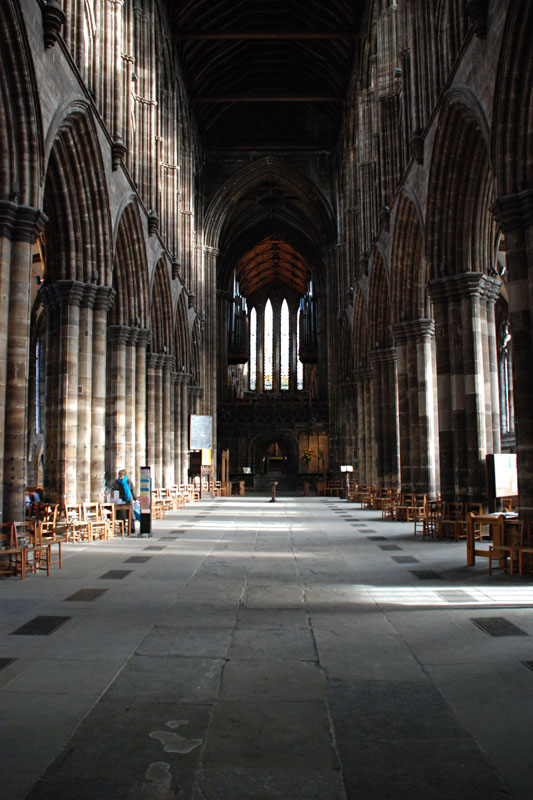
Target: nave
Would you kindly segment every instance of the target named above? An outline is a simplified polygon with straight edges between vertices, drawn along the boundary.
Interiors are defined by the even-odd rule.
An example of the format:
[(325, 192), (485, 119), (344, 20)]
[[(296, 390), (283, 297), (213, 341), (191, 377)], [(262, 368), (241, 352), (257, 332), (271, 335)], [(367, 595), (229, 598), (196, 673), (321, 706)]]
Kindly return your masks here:
[[(153, 537), (65, 545), (63, 569), (1, 584), (0, 685), (2, 708), (2, 798), (15, 800), (107, 798), (205, 800), (335, 800), (459, 798), (466, 800), (529, 797), (533, 770), (530, 754), (531, 691), (533, 658), (532, 579), (496, 572), (489, 580), (486, 562), (466, 568), (464, 542), (421, 540), (407, 523), (382, 521), (381, 514), (334, 499), (245, 497), (203, 500), (154, 523)], [(479, 626), (497, 617), (515, 625), (522, 635), (491, 636)], [(18, 632), (36, 618), (47, 621), (49, 633), (29, 636)]]

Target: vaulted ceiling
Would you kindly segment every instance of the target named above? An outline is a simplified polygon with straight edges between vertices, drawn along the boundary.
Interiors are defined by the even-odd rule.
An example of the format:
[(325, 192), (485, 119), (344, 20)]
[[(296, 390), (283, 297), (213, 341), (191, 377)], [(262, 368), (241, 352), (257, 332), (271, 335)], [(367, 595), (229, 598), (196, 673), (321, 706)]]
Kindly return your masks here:
[(226, 150), (329, 149), (336, 143), (342, 122), (343, 106), (352, 70), (356, 38), (359, 34), (366, 3), (362, 0), (332, 0), (313, 2), (304, 0), (168, 0), (168, 15), (177, 39), (182, 67), (204, 148)]
[(245, 255), (239, 262), (236, 269), (236, 277), (239, 282), (240, 293), (251, 301), (263, 299), (263, 295), (276, 291), (282, 296), (291, 296), (298, 298), (304, 295), (307, 291), (311, 273), (309, 267), (301, 254), (285, 241), (267, 237)]

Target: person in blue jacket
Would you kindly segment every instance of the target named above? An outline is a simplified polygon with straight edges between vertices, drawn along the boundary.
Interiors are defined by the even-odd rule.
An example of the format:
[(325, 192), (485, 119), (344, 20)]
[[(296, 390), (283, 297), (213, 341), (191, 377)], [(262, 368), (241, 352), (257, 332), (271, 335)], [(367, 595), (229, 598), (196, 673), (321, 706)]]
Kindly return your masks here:
[[(111, 485), (111, 491), (118, 491), (120, 500), (124, 503), (132, 503), (137, 500), (137, 495), (133, 484), (128, 477), (126, 469), (121, 469), (118, 473), (118, 477)], [(116, 512), (117, 518), (126, 518), (126, 516), (120, 508), (116, 508)], [(132, 520), (132, 534), (134, 531), (134, 516), (132, 510), (131, 522)]]

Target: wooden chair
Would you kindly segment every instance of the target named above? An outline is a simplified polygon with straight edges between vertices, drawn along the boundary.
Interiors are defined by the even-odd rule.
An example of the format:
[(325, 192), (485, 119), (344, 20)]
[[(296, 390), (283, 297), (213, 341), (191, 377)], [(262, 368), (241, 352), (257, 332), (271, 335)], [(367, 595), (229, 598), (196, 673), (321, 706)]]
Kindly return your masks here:
[(118, 519), (116, 516), (114, 503), (100, 503), (100, 514), (102, 519), (106, 522), (108, 530), (108, 537), (110, 538), (120, 535), (124, 540), (125, 520), (123, 519)]
[(17, 545), (13, 529), (13, 523), (0, 523), (0, 574), (19, 576), (21, 580), (25, 578), (25, 548)]
[(50, 573), (50, 567), (54, 565), (62, 567), (61, 541), (43, 541), (41, 527), (39, 520), (26, 520), (12, 522), (12, 542), (15, 547), (22, 547), (24, 550), (25, 570), (35, 574), (40, 570), (46, 570), (48, 577)]
[(57, 527), (59, 516), (59, 504), (43, 503), (40, 508), (39, 518), (41, 529), (41, 534), (44, 539), (56, 540), (58, 533)]
[(84, 520), (82, 508), (80, 504), (65, 502), (64, 507), (66, 530), (66, 540), (73, 542), (89, 541), (89, 535), (90, 526), (87, 520)]
[(91, 502), (82, 503), (82, 508), (83, 520), (88, 523), (88, 533), (89, 541), (100, 540), (109, 540), (109, 529), (106, 521), (102, 516), (99, 502)]
[(446, 503), (444, 512), (440, 522), (438, 534), (440, 538), (452, 538), (458, 542), (460, 532), (463, 528), (466, 520), (465, 515), (465, 503), (457, 501), (450, 501)]
[(407, 510), (407, 522), (414, 522), (414, 535), (416, 535), (418, 529), (422, 532), (423, 526), (423, 520), (425, 515), (427, 499), (427, 494), (415, 494), (413, 503)]
[(441, 520), (445, 504), (439, 499), (427, 501), (424, 516), (422, 522), (422, 536), (423, 540), (427, 536), (435, 538), (434, 537), (439, 534)]
[(533, 522), (527, 522), (524, 527), (522, 546), (519, 551), (519, 575), (522, 576), (524, 563), (524, 554), (527, 558), (530, 571), (533, 564)]
[(507, 563), (509, 563), (509, 573), (512, 578), (514, 561), (517, 557), (520, 573), (520, 553), (523, 549), (524, 537), (524, 522), (519, 520), (504, 520), (503, 529), (503, 542), (490, 545), (488, 549), (489, 565), (489, 575), (492, 575), (493, 560), (496, 559), (500, 562), (500, 566), (507, 572)]
[(155, 488), (152, 492), (152, 519), (159, 519), (163, 520), (165, 517), (165, 510), (163, 501), (160, 495), (160, 490)]

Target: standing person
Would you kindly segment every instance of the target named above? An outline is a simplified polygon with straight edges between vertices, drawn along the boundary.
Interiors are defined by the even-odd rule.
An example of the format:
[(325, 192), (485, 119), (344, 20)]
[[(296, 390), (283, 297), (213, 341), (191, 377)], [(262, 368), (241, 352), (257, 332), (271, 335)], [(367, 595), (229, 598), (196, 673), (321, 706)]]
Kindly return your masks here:
[[(134, 486), (128, 477), (126, 469), (121, 469), (118, 473), (118, 477), (111, 485), (112, 491), (118, 491), (120, 500), (124, 503), (132, 504), (137, 498)], [(127, 518), (125, 509), (116, 508), (116, 514), (118, 519), (126, 519)], [(132, 533), (134, 533), (135, 528), (134, 521), (133, 508), (131, 508), (131, 519)]]

